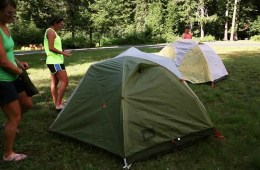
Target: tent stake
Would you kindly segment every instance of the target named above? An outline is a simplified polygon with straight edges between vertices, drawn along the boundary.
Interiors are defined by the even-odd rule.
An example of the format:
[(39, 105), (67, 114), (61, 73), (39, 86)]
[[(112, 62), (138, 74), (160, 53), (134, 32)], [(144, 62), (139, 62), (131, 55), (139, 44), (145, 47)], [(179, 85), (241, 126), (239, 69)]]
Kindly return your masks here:
[(124, 163), (125, 167), (124, 165), (123, 169), (128, 169), (126, 170), (130, 169), (131, 165), (130, 163), (129, 166), (125, 157), (124, 159)]

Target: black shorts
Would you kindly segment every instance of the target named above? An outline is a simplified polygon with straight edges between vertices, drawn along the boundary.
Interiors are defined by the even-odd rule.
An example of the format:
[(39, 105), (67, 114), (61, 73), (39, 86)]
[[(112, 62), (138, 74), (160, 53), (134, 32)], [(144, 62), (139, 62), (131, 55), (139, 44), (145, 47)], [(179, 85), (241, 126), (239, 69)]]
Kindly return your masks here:
[(0, 106), (6, 104), (7, 104), (18, 99), (18, 94), (24, 91), (25, 91), (24, 85), (21, 80), (22, 79), (18, 78), (17, 79), (11, 82), (0, 81)]
[(54, 74), (58, 72), (59, 71), (65, 71), (65, 65), (63, 64), (47, 64), (47, 66), (52, 74)]

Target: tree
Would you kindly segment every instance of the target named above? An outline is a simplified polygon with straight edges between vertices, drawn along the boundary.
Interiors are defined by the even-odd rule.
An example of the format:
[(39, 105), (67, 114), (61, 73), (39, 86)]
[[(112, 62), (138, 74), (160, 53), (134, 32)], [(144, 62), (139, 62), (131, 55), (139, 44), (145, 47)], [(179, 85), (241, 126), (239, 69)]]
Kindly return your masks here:
[(51, 15), (56, 14), (64, 15), (65, 14), (65, 10), (66, 4), (65, 6), (64, 1), (60, 1), (58, 4), (55, 0), (20, 0), (19, 3), (18, 9), (20, 12), (20, 16), (23, 20), (30, 21), (32, 20), (38, 28), (45, 30), (49, 25), (48, 20), (51, 16)]
[(166, 18), (165, 21), (165, 29), (164, 29), (166, 33), (177, 34), (178, 34), (178, 27), (180, 20), (179, 21), (180, 16), (178, 14), (178, 8), (177, 4), (173, 1), (169, 1), (167, 5), (166, 13), (167, 11), (165, 18)]
[(204, 38), (205, 34), (204, 32), (204, 28), (205, 24), (210, 23), (214, 21), (216, 21), (217, 17), (217, 15), (215, 14), (211, 16), (208, 15), (208, 12), (206, 7), (205, 4), (204, 0), (199, 0), (199, 2), (197, 12), (197, 20), (200, 24), (200, 33), (201, 33), (200, 37), (203, 38)]
[(224, 41), (227, 41), (228, 39), (228, 25), (229, 21), (228, 23), (229, 19), (229, 0), (225, 0), (227, 1), (226, 5), (225, 18), (225, 26), (224, 37)]
[(200, 15), (199, 14), (200, 18), (199, 20), (200, 22), (201, 31), (200, 29), (201, 32), (201, 38), (204, 38), (204, 24), (203, 20), (205, 17), (205, 9), (203, 0), (200, 0), (199, 5), (200, 3), (199, 7)]
[(136, 0), (135, 3), (136, 3), (135, 12), (135, 16), (134, 21), (135, 19), (135, 24), (136, 32), (138, 33), (142, 33), (146, 31), (146, 22), (145, 22), (148, 11), (148, 2), (147, 4), (146, 0)]
[(91, 18), (93, 25), (96, 30), (98, 34), (98, 39), (99, 45), (101, 44), (101, 40), (102, 36), (106, 34), (109, 38), (109, 36), (114, 36), (111, 30), (113, 30), (117, 33), (121, 30), (122, 26), (120, 25), (126, 25), (125, 22), (129, 20), (127, 19), (130, 15), (130, 13), (123, 10), (126, 5), (126, 4), (124, 0), (97, 0), (90, 6), (93, 11)]
[(234, 0), (234, 8), (232, 21), (231, 32), (230, 41), (234, 41), (234, 33), (236, 21), (237, 11), (237, 4), (238, 0)]
[(173, 1), (169, 1), (166, 6), (165, 14), (164, 19), (165, 17), (164, 26), (164, 33), (163, 37), (166, 41), (167, 42), (173, 42), (176, 38), (179, 33), (178, 31), (179, 29), (179, 18), (180, 18), (178, 14), (178, 8), (177, 4)]
[(260, 1), (258, 0), (248, 0), (246, 1), (238, 1), (237, 13), (238, 13), (236, 21), (236, 31), (240, 39), (248, 38), (252, 32), (248, 31), (250, 30), (250, 27), (254, 20), (256, 20), (260, 10)]
[(145, 23), (148, 28), (152, 30), (152, 36), (154, 37), (158, 36), (161, 37), (163, 29), (163, 14), (162, 3), (160, 2), (154, 2), (149, 4), (148, 13), (146, 17)]
[[(19, 0), (18, 11), (19, 22), (15, 27), (17, 32), (20, 23), (24, 27), (30, 20), (30, 26), (35, 25), (43, 34), (48, 25), (48, 18), (53, 14), (58, 14), (64, 17), (66, 24), (62, 33), (69, 35), (71, 34), (73, 39), (79, 35), (88, 41), (96, 40), (100, 43), (101, 39), (104, 38), (111, 42), (120, 42), (113, 40), (127, 39), (123, 42), (127, 42), (128, 38), (133, 40), (137, 36), (144, 36), (145, 41), (149, 41), (152, 37), (158, 40), (162, 38), (169, 42), (175, 39), (175, 35), (179, 35), (183, 33), (185, 24), (192, 26), (193, 35), (203, 37), (207, 34), (212, 35), (222, 40), (224, 34), (224, 40), (228, 40), (228, 33), (231, 29), (231, 40), (234, 40), (234, 31), (242, 38), (258, 33), (257, 29), (255, 25), (259, 25), (255, 22), (260, 10), (260, 0), (196, 0), (156, 0), (62, 0), (58, 1), (52, 0)], [(37, 36), (39, 33), (36, 30)]]
[(95, 46), (93, 42), (93, 21), (91, 20), (91, 16), (93, 12), (93, 9), (92, 11), (91, 6), (94, 2), (94, 0), (82, 0), (81, 4), (79, 8), (79, 15), (78, 13), (79, 19), (79, 26), (78, 26), (80, 31), (85, 32), (88, 34), (89, 38), (89, 45), (90, 47)]
[(253, 34), (257, 34), (260, 35), (260, 14), (254, 22), (253, 21), (251, 25), (252, 25), (250, 29), (250, 32), (253, 36)]
[(66, 12), (68, 20), (67, 28), (69, 28), (69, 29), (72, 33), (72, 39), (74, 39), (75, 38), (76, 26), (79, 25), (80, 21), (80, 18), (79, 7), (81, 3), (81, 0), (65, 0), (66, 6)]

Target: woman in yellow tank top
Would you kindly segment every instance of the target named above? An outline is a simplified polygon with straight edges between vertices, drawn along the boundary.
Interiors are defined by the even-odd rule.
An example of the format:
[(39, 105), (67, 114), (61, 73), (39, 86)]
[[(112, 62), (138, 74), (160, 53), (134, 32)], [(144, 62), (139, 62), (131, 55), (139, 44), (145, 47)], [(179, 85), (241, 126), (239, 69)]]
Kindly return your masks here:
[[(56, 109), (60, 110), (64, 108), (64, 106), (62, 103), (62, 99), (67, 86), (68, 86), (68, 78), (67, 73), (65, 69), (64, 62), (64, 57), (62, 56), (68, 57), (71, 55), (70, 51), (62, 51), (62, 46), (61, 39), (57, 33), (55, 33), (63, 28), (64, 22), (63, 18), (58, 16), (53, 16), (50, 21), (50, 28), (47, 29), (45, 34), (44, 37), (44, 46), (47, 57), (46, 63), (51, 73), (51, 92), (54, 104)], [(58, 89), (58, 84), (60, 84), (59, 88)]]
[(31, 97), (26, 94), (25, 90), (24, 85), (18, 75), (22, 75), (22, 70), (18, 66), (18, 64), (21, 68), (26, 69), (28, 68), (28, 63), (18, 61), (14, 56), (14, 50), (13, 52), (14, 43), (7, 25), (13, 22), (16, 17), (16, 4), (14, 0), (1, 0), (0, 3), (0, 107), (7, 117), (7, 121), (3, 124), (4, 132), (4, 152), (3, 161), (20, 161), (26, 158), (26, 155), (22, 154), (18, 154), (13, 151), (13, 145), (15, 140), (17, 129), (23, 113), (30, 109), (32, 106), (32, 102)]

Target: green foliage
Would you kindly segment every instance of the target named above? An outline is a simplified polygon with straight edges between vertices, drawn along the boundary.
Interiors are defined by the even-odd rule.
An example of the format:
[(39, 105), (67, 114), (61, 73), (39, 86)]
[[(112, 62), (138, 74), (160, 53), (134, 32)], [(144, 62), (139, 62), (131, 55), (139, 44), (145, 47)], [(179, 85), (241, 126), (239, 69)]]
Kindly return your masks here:
[(134, 34), (130, 34), (124, 37), (119, 38), (115, 39), (103, 38), (101, 42), (101, 45), (104, 46), (115, 45), (113, 44), (122, 45), (128, 45), (143, 44), (152, 43), (152, 38), (148, 36), (145, 35), (145, 33), (132, 33)]
[(136, 0), (135, 3), (136, 3), (135, 10), (135, 19), (134, 17), (136, 29), (137, 33), (141, 33), (146, 31), (146, 22), (145, 22), (148, 11), (148, 3), (144, 0)]
[(260, 16), (258, 16), (256, 20), (254, 22), (253, 21), (251, 25), (252, 25), (250, 29), (250, 33), (253, 34), (260, 34)]
[(211, 35), (208, 35), (203, 38), (198, 39), (202, 42), (209, 42), (216, 41), (215, 37)]
[[(234, 1), (229, 0), (228, 6), (229, 10), (229, 15), (225, 18), (225, 13), (227, 6), (227, 0), (156, 0), (152, 1), (144, 0), (62, 0), (58, 1), (54, 0), (19, 0), (18, 11), (18, 17), (27, 21), (31, 21), (41, 30), (45, 30), (48, 26), (48, 19), (51, 15), (56, 14), (63, 16), (65, 19), (65, 30), (71, 32), (70, 37), (77, 37), (77, 34), (83, 32), (88, 34), (89, 40), (91, 42), (101, 43), (101, 41), (109, 40), (109, 43), (126, 43), (133, 42), (132, 37), (141, 34), (148, 35), (146, 43), (155, 42), (170, 41), (175, 38), (171, 35), (182, 35), (185, 25), (191, 25), (194, 36), (199, 36), (201, 32), (201, 25), (206, 34), (215, 36), (218, 39), (223, 39), (224, 34), (225, 23), (227, 19), (230, 27), (231, 24), (234, 5)], [(238, 4), (237, 24), (237, 29), (238, 37), (243, 39), (251, 36), (248, 35), (253, 35), (260, 34), (260, 19), (256, 17), (259, 16), (260, 6), (259, 0), (250, 0), (244, 1), (240, 0)], [(142, 40), (139, 44), (143, 44)]]
[(125, 32), (121, 30), (126, 28), (129, 21), (129, 18), (131, 14), (131, 10), (129, 10), (128, 3), (123, 0), (112, 0), (114, 1), (108, 0), (98, 0), (96, 1), (91, 6), (91, 10), (92, 8), (93, 12), (91, 16), (92, 24), (97, 34), (99, 45), (101, 40), (105, 35), (107, 39), (108, 38), (112, 37), (113, 40), (113, 38), (117, 38), (121, 36), (120, 33)]
[(160, 2), (154, 2), (150, 4), (149, 3), (148, 14), (146, 17), (146, 26), (151, 30), (152, 36), (152, 37), (156, 37), (156, 35), (161, 35), (164, 29), (163, 26), (163, 22), (162, 3)]
[(168, 32), (164, 34), (163, 35), (163, 40), (164, 38), (165, 42), (170, 43), (175, 41), (179, 39), (180, 39), (180, 37), (172, 33), (168, 33)]
[(242, 31), (247, 35), (242, 38), (247, 38), (253, 35), (260, 34), (259, 27), (260, 29), (260, 20), (259, 16), (260, 6), (260, 1), (258, 0), (241, 0), (243, 1), (239, 1), (239, 7), (238, 26), (238, 30), (240, 31)]
[(206, 1), (204, 0), (199, 0), (199, 2), (196, 7), (197, 9), (196, 14), (195, 12), (196, 18), (195, 16), (194, 21), (196, 21), (200, 23), (201, 24), (206, 25), (204, 24), (215, 22), (217, 20), (217, 16), (216, 14), (212, 15), (209, 15), (207, 11), (208, 11), (207, 8), (206, 3), (205, 5)]
[(173, 1), (169, 1), (167, 5), (167, 9), (166, 10), (167, 12), (165, 22), (165, 27), (164, 32), (165, 30), (166, 34), (171, 34), (171, 35), (175, 33), (175, 34), (178, 33), (179, 28), (178, 27), (180, 22), (178, 12), (178, 8), (177, 4)]
[(214, 22), (217, 20), (217, 15), (214, 15), (210, 16), (206, 16), (200, 17), (202, 16), (198, 17), (197, 21), (200, 23), (207, 24)]
[(188, 0), (190, 1), (184, 0), (177, 0), (179, 1), (174, 1), (178, 7), (178, 14), (180, 18), (181, 19), (179, 19), (182, 24), (186, 25), (192, 23), (196, 17), (197, 8), (198, 2), (195, 1), (197, 0)]
[(251, 36), (251, 38), (250, 39), (254, 41), (260, 41), (260, 35), (254, 35), (256, 36)]
[(38, 28), (44, 30), (48, 27), (49, 27), (48, 19), (53, 15), (58, 15), (65, 16), (65, 1), (59, 1), (58, 4), (56, 0), (19, 0), (18, 10), (22, 19), (29, 21), (32, 20)]
[(67, 38), (62, 41), (63, 47), (64, 49), (69, 48), (69, 49), (84, 48), (95, 47), (95, 44), (88, 41), (88, 39), (82, 36), (83, 37), (78, 37), (70, 38), (72, 37)]
[(43, 43), (44, 32), (40, 30), (40, 29), (35, 26), (34, 22), (30, 22), (18, 20), (16, 23), (11, 26), (12, 36), (16, 44), (17, 43), (19, 45), (24, 45), (28, 46), (30, 44), (38, 44)]

